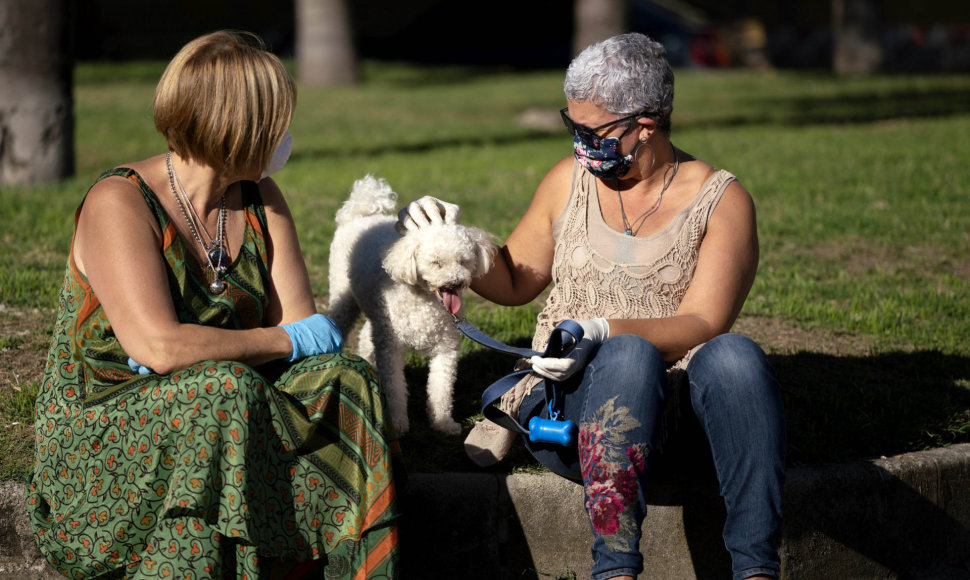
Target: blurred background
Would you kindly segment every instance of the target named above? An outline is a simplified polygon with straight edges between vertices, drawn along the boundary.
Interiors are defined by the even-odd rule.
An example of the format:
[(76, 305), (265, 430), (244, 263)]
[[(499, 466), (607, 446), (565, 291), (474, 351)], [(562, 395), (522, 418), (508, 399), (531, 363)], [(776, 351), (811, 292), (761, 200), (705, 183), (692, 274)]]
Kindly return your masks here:
[(585, 28), (643, 32), (664, 43), (675, 67), (767, 66), (799, 68), (831, 68), (835, 31), (854, 36), (852, 43), (866, 47), (857, 58), (866, 58), (867, 71), (913, 72), (970, 70), (970, 7), (965, 1), (857, 0), (575, 0), (547, 0), (474, 2), (447, 0), (320, 0), (268, 2), (264, 0), (172, 0), (162, 5), (121, 0), (86, 0), (79, 11), (74, 47), (78, 59), (168, 58), (189, 39), (216, 28), (237, 27), (260, 33), (279, 55), (296, 55), (298, 29), (296, 15), (312, 19), (314, 13), (335, 11), (325, 5), (345, 5), (353, 45), (359, 57), (439, 63), (482, 64), (535, 68), (564, 67), (573, 52), (573, 37)]
[(238, 28), (260, 33), (274, 53), (295, 60), (298, 81), (310, 87), (358, 83), (361, 60), (470, 65), (522, 69), (563, 68), (579, 49), (620, 32), (640, 30), (665, 44), (675, 68), (823, 69), (839, 76), (909, 73), (950, 73), (970, 71), (970, 9), (965, 1), (950, 0), (916, 3), (904, 0), (557, 0), (462, 2), (443, 0), (297, 0), (269, 2), (264, 0), (170, 0), (164, 3), (131, 2), (127, 0), (0, 0), (0, 183), (29, 184), (60, 179), (73, 175), (72, 72), (76, 62), (169, 59), (186, 41), (217, 28)]
[[(642, 31), (663, 42), (676, 69), (675, 139), (677, 146), (736, 174), (757, 199), (761, 256), (759, 275), (737, 327), (765, 347), (785, 386), (790, 462), (795, 465), (884, 455), (970, 441), (970, 171), (970, 5), (964, 0), (552, 0), (469, 2), (434, 0), (171, 0), (161, 3), (108, 0), (0, 0), (0, 479), (24, 476), (32, 463), (34, 398), (39, 388), (77, 207), (89, 185), (105, 168), (165, 152), (152, 120), (152, 94), (166, 63), (186, 42), (214, 29), (239, 28), (257, 32), (298, 78), (299, 101), (292, 128), (296, 148), (285, 170), (275, 175), (293, 211), (319, 310), (326, 307), (329, 249), (335, 226), (332, 217), (355, 180), (368, 173), (387, 178), (403, 201), (430, 194), (461, 204), (464, 218), (504, 239), (524, 212), (546, 170), (573, 150), (559, 116), (565, 67), (577, 50), (622, 31)], [(470, 318), (489, 334), (510, 344), (529, 344), (541, 300), (517, 309), (493, 308), (469, 295)], [(408, 460), (420, 471), (467, 470), (460, 438), (441, 438), (424, 425), (412, 431)], [(456, 418), (478, 414), (480, 387), (508, 371), (508, 360), (475, 352), (469, 344), (460, 364), (467, 382), (456, 403)], [(407, 370), (410, 384), (423, 384), (427, 364), (415, 357)]]

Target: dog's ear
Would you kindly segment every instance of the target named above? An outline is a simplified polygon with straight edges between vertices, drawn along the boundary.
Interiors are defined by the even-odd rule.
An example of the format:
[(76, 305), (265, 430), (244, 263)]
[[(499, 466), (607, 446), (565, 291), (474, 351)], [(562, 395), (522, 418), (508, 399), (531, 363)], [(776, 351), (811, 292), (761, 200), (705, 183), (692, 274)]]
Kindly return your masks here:
[(390, 245), (385, 249), (382, 264), (383, 268), (394, 281), (410, 285), (416, 284), (418, 280), (417, 255), (420, 242), (418, 232), (411, 232)]
[(478, 255), (477, 266), (476, 270), (473, 274), (474, 278), (483, 275), (489, 271), (493, 264), (494, 257), (498, 249), (493, 236), (489, 233), (478, 228), (468, 227), (467, 231), (476, 247)]

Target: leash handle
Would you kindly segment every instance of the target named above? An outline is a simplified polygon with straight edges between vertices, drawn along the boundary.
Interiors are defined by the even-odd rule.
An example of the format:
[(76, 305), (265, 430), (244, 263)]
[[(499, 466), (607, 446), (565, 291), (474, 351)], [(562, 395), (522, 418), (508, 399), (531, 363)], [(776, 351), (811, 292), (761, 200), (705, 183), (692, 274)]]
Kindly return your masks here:
[(558, 358), (566, 356), (576, 347), (583, 337), (583, 328), (579, 323), (573, 320), (565, 320), (555, 327), (548, 340), (545, 350), (541, 352), (528, 348), (509, 346), (494, 339), (479, 329), (465, 318), (452, 314), (453, 321), (457, 329), (466, 337), (490, 349), (524, 358), (530, 358), (534, 356)]
[[(557, 398), (556, 382), (544, 378), (544, 389), (552, 420), (545, 420), (534, 416), (530, 422), (530, 428), (526, 428), (515, 419), (494, 406), (497, 401), (531, 371), (527, 368), (512, 373), (496, 381), (483, 391), (481, 411), (486, 418), (501, 426), (514, 432), (527, 435), (533, 440), (555, 442), (566, 446), (574, 436), (576, 431), (575, 424), (571, 421), (558, 420), (559, 412), (553, 413), (553, 403)], [(535, 356), (559, 358), (566, 356), (579, 344), (583, 336), (583, 328), (574, 320), (565, 320), (554, 328), (543, 352), (506, 345), (490, 337), (466, 319), (453, 315), (453, 320), (458, 330), (466, 337), (490, 349), (524, 358)], [(532, 439), (533, 431), (539, 439)], [(554, 395), (550, 399), (549, 395), (550, 389)]]
[(456, 315), (452, 314), (453, 320), (456, 327), (464, 336), (490, 349), (523, 358), (529, 358), (542, 355), (538, 351), (528, 348), (509, 346), (494, 339), (479, 329), (465, 318), (461, 318)]

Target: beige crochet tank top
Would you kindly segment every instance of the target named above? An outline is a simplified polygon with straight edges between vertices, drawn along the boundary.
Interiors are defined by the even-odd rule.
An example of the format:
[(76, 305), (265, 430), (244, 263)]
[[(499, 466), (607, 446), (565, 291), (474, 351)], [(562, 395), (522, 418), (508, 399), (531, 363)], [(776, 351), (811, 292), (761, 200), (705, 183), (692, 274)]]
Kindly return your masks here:
[[(663, 231), (649, 237), (640, 238), (628, 236), (609, 227), (603, 219), (596, 194), (596, 179), (576, 163), (574, 167), (571, 192), (566, 206), (553, 225), (553, 235), (556, 242), (552, 272), (553, 287), (538, 320), (533, 348), (540, 351), (555, 325), (565, 319), (614, 318), (628, 319), (669, 317), (675, 314), (691, 281), (710, 216), (727, 186), (735, 177), (727, 171), (717, 170), (709, 177), (691, 203), (681, 211)], [(675, 365), (684, 368), (691, 352)]]

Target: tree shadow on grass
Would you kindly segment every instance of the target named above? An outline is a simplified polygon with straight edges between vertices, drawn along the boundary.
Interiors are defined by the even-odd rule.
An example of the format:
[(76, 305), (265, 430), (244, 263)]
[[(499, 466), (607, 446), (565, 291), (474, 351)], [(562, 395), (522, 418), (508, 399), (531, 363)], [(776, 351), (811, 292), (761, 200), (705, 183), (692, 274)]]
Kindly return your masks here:
[[(767, 125), (798, 127), (817, 125), (847, 125), (872, 123), (891, 120), (933, 118), (970, 113), (970, 104), (966, 87), (936, 87), (927, 89), (905, 88), (866, 91), (854, 94), (768, 98), (757, 99), (756, 104), (744, 107), (744, 112), (734, 114), (729, 111), (709, 110), (687, 111), (684, 118), (674, 118), (675, 130), (712, 129), (729, 127)], [(547, 129), (530, 129), (522, 127), (500, 127), (491, 133), (476, 132), (463, 135), (444, 135), (406, 142), (375, 145), (341, 143), (340, 149), (305, 147), (293, 153), (293, 160), (311, 160), (349, 158), (356, 159), (391, 153), (407, 154), (424, 153), (464, 146), (474, 147), (512, 145), (546, 139), (562, 140), (563, 129), (560, 123), (552, 122)]]
[(920, 118), (929, 118), (970, 113), (970, 101), (967, 97), (967, 87), (959, 88), (936, 88), (931, 90), (909, 89), (894, 90), (885, 93), (871, 92), (854, 95), (845, 95), (830, 97), (799, 98), (792, 101), (788, 119), (793, 125), (816, 124), (828, 124), (867, 123), (893, 119)]
[(677, 129), (694, 129), (727, 127), (749, 125), (773, 125), (799, 127), (814, 125), (846, 125), (871, 123), (895, 119), (922, 119), (970, 113), (970, 100), (965, 87), (954, 88), (937, 87), (930, 89), (906, 88), (889, 89), (884, 91), (873, 90), (854, 94), (768, 98), (757, 99), (757, 105), (745, 108), (745, 112), (740, 114), (705, 115), (703, 111), (698, 111), (695, 119), (677, 123)]
[(807, 352), (770, 356), (783, 390), (788, 430), (788, 464), (795, 466), (884, 456), (970, 441), (970, 358), (933, 351), (889, 353), (871, 356), (839, 356)]
[[(782, 385), (788, 435), (788, 463), (789, 467), (872, 458), (960, 443), (970, 443), (970, 358), (933, 351), (889, 353), (871, 356), (841, 356), (809, 352), (768, 355)], [(465, 457), (462, 445), (463, 437), (445, 436), (429, 431), (424, 408), (426, 366), (409, 366), (406, 371), (412, 394), (410, 401), (413, 432), (408, 437), (419, 450), (412, 462), (420, 471), (482, 471)], [(480, 394), (492, 382), (512, 371), (515, 357), (477, 349), (460, 359), (453, 417), (464, 424), (463, 436), (474, 422), (468, 418), (480, 414)], [(511, 457), (495, 469), (506, 470), (534, 465), (534, 461), (527, 453)], [(530, 346), (529, 339), (521, 338), (509, 342), (515, 346)]]

